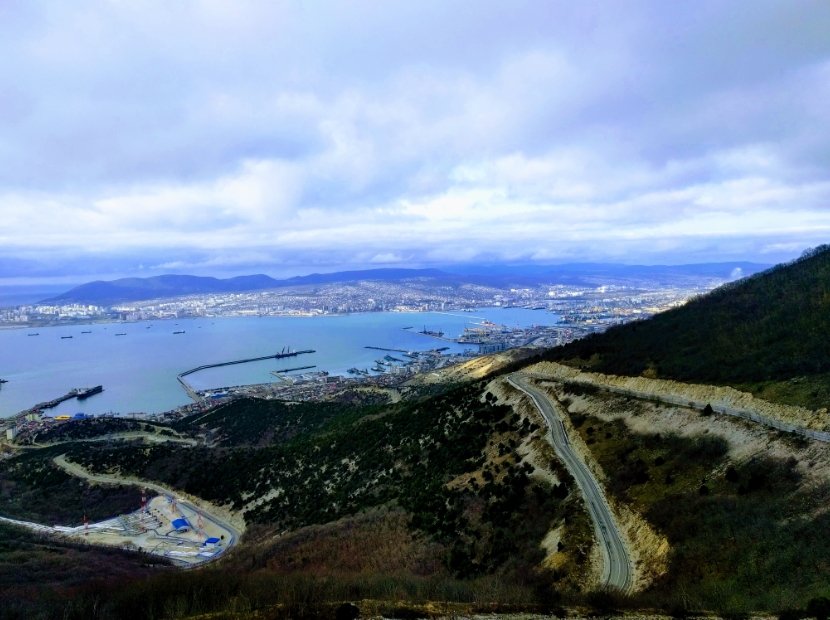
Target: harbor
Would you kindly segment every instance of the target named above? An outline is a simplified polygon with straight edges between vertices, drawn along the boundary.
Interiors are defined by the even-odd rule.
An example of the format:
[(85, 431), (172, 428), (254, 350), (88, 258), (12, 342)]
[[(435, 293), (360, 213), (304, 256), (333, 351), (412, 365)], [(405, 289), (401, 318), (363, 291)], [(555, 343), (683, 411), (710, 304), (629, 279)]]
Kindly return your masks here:
[(283, 352), (272, 355), (263, 356), (230, 361), (202, 365), (179, 373), (178, 377), (181, 378), (206, 369), (242, 364), (273, 359), (280, 359), (299, 356), (300, 355), (315, 353), (315, 350), (290, 351), (286, 352), (283, 349)]
[[(418, 361), (414, 366), (427, 368), (427, 351), (446, 346), (446, 356), (459, 356), (478, 345), (434, 340), (418, 333), (423, 325), (457, 338), (466, 327), (476, 327), (470, 319), (482, 315), (495, 322), (513, 325), (538, 320), (538, 312), (498, 309), (457, 316), (433, 313), (412, 313), (391, 312), (314, 317), (187, 318), (167, 323), (168, 327), (158, 320), (111, 324), (77, 325), (72, 332), (62, 326), (0, 331), (0, 376), (10, 382), (0, 388), (0, 417), (10, 417), (79, 386), (102, 384), (107, 390), (86, 400), (79, 410), (91, 415), (160, 414), (193, 404), (198, 392), (213, 390), (218, 386), (258, 385), (276, 381), (272, 371), (311, 365), (317, 368), (287, 373), (325, 371), (333, 378), (383, 378), (388, 375), (403, 376), (411, 371), (405, 362)], [(387, 354), (404, 362), (382, 363), (382, 371), (371, 370)], [(187, 392), (177, 378), (179, 372), (195, 371), (183, 376), (193, 393)], [(267, 359), (227, 366), (225, 360), (245, 361), (261, 357)], [(283, 352), (316, 351), (307, 354), (282, 358)], [(59, 336), (75, 334), (74, 340), (60, 340)], [(545, 332), (541, 327), (532, 331), (540, 336)], [(187, 333), (172, 336), (177, 329)], [(39, 333), (39, 337), (29, 337), (28, 333)], [(128, 335), (114, 338), (115, 332)], [(572, 326), (559, 326), (573, 332)], [(272, 343), (263, 351), (263, 343)]]
[(271, 355), (240, 359), (210, 364), (204, 364), (190, 369), (178, 374), (176, 378), (190, 398), (195, 402), (199, 402), (207, 398), (217, 399), (227, 395), (227, 392), (220, 390), (205, 393), (195, 389), (183, 378), (204, 370), (215, 368), (219, 368), (274, 359), (282, 359), (315, 353), (315, 350), (287, 351), (284, 348), (282, 352)]

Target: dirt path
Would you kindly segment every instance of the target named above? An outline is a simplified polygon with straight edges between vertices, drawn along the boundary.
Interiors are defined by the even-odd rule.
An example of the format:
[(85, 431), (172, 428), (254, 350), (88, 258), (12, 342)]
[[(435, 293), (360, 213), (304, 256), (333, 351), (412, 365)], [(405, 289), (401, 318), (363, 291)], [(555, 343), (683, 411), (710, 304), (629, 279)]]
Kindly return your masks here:
[(164, 495), (185, 498), (194, 508), (198, 512), (209, 518), (231, 532), (237, 539), (245, 529), (245, 523), (241, 516), (204, 500), (156, 483), (135, 478), (118, 476), (111, 474), (94, 474), (80, 465), (68, 461), (64, 455), (59, 455), (53, 459), (54, 464), (71, 475), (96, 483), (111, 485), (129, 485), (138, 486), (155, 491)]

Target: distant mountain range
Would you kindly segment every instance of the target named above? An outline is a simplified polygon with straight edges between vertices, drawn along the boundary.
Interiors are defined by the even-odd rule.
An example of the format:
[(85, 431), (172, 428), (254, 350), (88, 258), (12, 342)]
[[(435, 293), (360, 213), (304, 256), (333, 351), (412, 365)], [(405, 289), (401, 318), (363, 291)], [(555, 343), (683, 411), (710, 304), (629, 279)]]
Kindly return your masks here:
[(46, 299), (43, 303), (83, 303), (105, 305), (123, 302), (175, 297), (183, 295), (253, 291), (307, 285), (315, 285), (362, 280), (397, 281), (416, 278), (436, 278), (446, 276), (444, 272), (431, 269), (376, 269), (360, 271), (347, 271), (323, 274), (313, 274), (278, 280), (263, 274), (240, 276), (224, 279), (187, 275), (164, 275), (145, 278), (126, 278), (109, 281), (95, 281), (78, 286), (57, 296)]
[(574, 264), (551, 266), (529, 265), (485, 265), (431, 269), (414, 269), (394, 268), (318, 273), (278, 280), (263, 274), (241, 276), (224, 279), (187, 275), (166, 275), (143, 278), (126, 278), (109, 281), (94, 281), (76, 287), (56, 296), (43, 300), (43, 303), (80, 303), (102, 305), (196, 294), (254, 291), (306, 285), (318, 285), (366, 280), (396, 282), (417, 279), (433, 280), (437, 283), (457, 285), (467, 283), (501, 288), (515, 286), (532, 286), (542, 284), (562, 284), (596, 286), (604, 284), (633, 285), (645, 283), (658, 284), (685, 284), (702, 279), (732, 279), (767, 269), (767, 265), (743, 262), (664, 266), (648, 266), (601, 264)]

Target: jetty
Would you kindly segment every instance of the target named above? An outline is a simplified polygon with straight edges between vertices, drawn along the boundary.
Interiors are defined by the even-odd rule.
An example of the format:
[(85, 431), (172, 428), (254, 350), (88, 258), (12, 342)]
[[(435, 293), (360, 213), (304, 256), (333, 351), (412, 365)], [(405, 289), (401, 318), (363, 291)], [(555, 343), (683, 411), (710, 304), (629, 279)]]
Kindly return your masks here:
[(30, 408), (27, 412), (32, 412), (45, 409), (51, 409), (66, 401), (77, 397), (78, 393), (78, 389), (73, 389), (64, 395), (54, 399), (37, 404)]
[(32, 413), (39, 412), (46, 409), (51, 409), (56, 407), (66, 401), (75, 398), (83, 399), (103, 391), (103, 386), (99, 385), (91, 388), (77, 388), (73, 389), (61, 396), (51, 400), (39, 403), (31, 407), (20, 412), (12, 417), (19, 418)]

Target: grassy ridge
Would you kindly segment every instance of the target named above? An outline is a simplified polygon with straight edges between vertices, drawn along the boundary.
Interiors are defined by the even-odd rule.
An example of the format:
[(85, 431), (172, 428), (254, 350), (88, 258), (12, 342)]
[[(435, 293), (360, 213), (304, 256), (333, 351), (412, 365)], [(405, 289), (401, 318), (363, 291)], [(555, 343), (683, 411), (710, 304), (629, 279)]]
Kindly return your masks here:
[[(768, 394), (801, 404), (825, 406), (827, 377), (830, 372), (830, 349), (827, 345), (830, 328), (830, 247), (822, 246), (796, 261), (720, 288), (681, 307), (657, 315), (648, 320), (626, 324), (552, 350), (548, 359), (573, 362), (601, 372), (624, 375), (646, 375), (692, 382), (743, 385), (757, 391), (766, 387)], [(770, 385), (806, 376), (801, 389), (775, 389)], [(819, 381), (810, 381), (809, 377), (819, 377)]]

